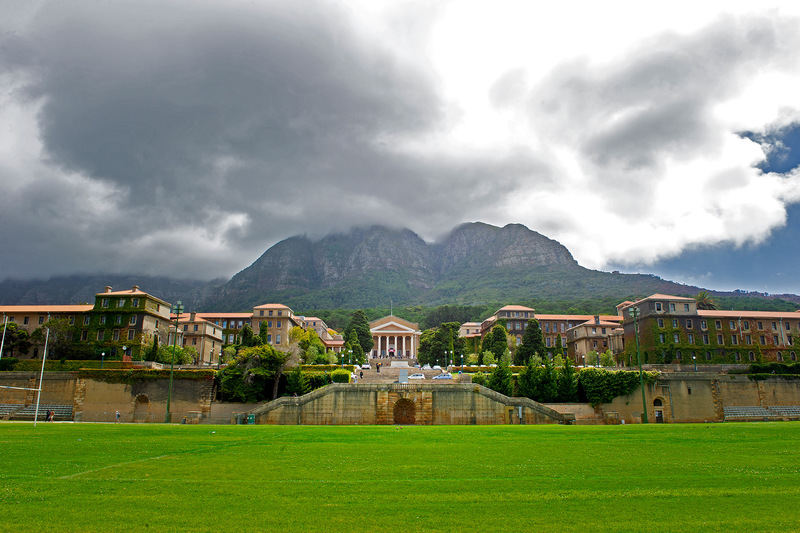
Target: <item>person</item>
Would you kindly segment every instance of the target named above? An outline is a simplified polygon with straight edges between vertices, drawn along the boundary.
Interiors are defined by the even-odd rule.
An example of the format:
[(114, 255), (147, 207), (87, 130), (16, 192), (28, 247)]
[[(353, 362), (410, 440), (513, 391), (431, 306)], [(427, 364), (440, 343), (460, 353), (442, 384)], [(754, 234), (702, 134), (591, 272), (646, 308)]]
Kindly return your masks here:
[(46, 412), (46, 422), (52, 421), (51, 420), (51, 411), (48, 409)]
[(117, 409), (115, 417), (116, 419), (115, 423), (119, 423), (121, 415), (119, 411)]
[(363, 379), (363, 371), (364, 370), (360, 371), (359, 376), (360, 379)]

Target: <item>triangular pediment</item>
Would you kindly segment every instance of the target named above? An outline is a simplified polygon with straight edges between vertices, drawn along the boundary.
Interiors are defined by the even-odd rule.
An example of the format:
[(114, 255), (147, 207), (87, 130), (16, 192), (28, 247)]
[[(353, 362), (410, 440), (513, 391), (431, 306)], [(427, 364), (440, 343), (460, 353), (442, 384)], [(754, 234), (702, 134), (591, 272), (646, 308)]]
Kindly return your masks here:
[(394, 316), (387, 316), (370, 323), (370, 331), (374, 333), (402, 332), (407, 333), (413, 333), (417, 331), (418, 325)]

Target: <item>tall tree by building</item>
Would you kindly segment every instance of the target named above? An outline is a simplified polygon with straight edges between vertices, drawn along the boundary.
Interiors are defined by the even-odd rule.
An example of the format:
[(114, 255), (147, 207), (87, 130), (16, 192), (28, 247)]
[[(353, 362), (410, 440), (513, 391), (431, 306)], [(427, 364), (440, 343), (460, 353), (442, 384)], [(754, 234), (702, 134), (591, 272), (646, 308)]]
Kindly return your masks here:
[(544, 359), (546, 358), (546, 349), (542, 332), (538, 320), (534, 319), (530, 319), (527, 323), (525, 332), (523, 336), (521, 345), (517, 348), (514, 359), (514, 363), (518, 365), (525, 365), (532, 356), (537, 354)]
[(717, 310), (717, 305), (713, 298), (708, 291), (703, 290), (698, 293), (695, 298), (697, 305), (697, 309), (702, 310)]
[(374, 344), (372, 335), (370, 331), (369, 323), (363, 310), (358, 309), (354, 312), (350, 321), (344, 332), (343, 339), (349, 339), (351, 331), (355, 331), (358, 338), (358, 342), (362, 349), (363, 353), (369, 353), (372, 349)]

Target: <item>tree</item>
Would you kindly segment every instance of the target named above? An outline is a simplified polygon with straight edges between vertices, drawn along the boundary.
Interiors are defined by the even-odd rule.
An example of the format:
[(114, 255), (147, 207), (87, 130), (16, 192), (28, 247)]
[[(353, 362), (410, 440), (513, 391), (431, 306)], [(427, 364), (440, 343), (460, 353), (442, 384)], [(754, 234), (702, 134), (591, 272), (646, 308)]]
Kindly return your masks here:
[[(65, 359), (69, 357), (75, 344), (76, 327), (70, 324), (66, 318), (54, 318), (49, 320), (41, 327), (36, 329), (31, 337), (37, 339), (40, 344), (44, 344), (47, 339), (48, 358), (55, 359)], [(49, 337), (47, 334), (46, 329), (49, 329)]]
[(500, 360), (508, 346), (506, 328), (502, 325), (497, 325), (493, 327), (491, 334), (492, 339), (491, 340), (490, 350), (493, 354), (496, 360)]
[(369, 353), (372, 349), (374, 344), (372, 334), (369, 327), (369, 323), (363, 310), (356, 310), (353, 314), (351, 319), (344, 333), (343, 338), (349, 339), (352, 331), (355, 331), (358, 338), (358, 342), (361, 347), (363, 353)]
[(563, 346), (562, 339), (561, 335), (557, 335), (556, 340), (555, 349), (556, 353), (565, 356), (566, 354)]
[(515, 364), (524, 366), (535, 353), (544, 358), (546, 353), (546, 349), (542, 332), (538, 320), (532, 319), (527, 323), (525, 332), (523, 336), (521, 345), (517, 348), (514, 360)]
[(568, 403), (577, 402), (578, 398), (577, 386), (573, 364), (570, 358), (565, 358), (564, 364), (558, 377), (557, 390), (557, 397), (559, 402)]
[[(220, 395), (224, 400), (247, 402), (262, 401), (269, 398), (274, 399), (277, 395), (278, 387), (283, 370), (290, 355), (290, 352), (280, 352), (270, 345), (261, 345), (242, 349), (236, 356), (234, 362), (223, 370), (220, 377)], [(271, 395), (267, 390), (272, 383), (272, 390)]]
[(15, 348), (19, 354), (26, 354), (30, 349), (32, 344), (30, 340), (30, 335), (26, 330), (21, 328), (14, 322), (8, 322), (7, 327), (4, 325), (0, 325), (0, 335), (2, 335), (2, 331), (5, 331), (5, 339), (4, 350), (8, 349), (8, 353), (1, 354), (4, 357), (13, 357)]
[(159, 346), (158, 335), (154, 335), (153, 342), (146, 355), (146, 360), (151, 361), (155, 361), (159, 350)]
[(298, 365), (292, 372), (290, 372), (287, 376), (286, 392), (291, 395), (301, 396), (309, 392), (310, 388), (308, 381)]
[(506, 396), (511, 396), (513, 392), (512, 389), (512, 374), (508, 365), (501, 361), (492, 371), (487, 382), (487, 387)]
[[(352, 329), (350, 335), (348, 339), (349, 349), (352, 350), (352, 362), (360, 364), (365, 361), (365, 356), (361, 346), (355, 329)], [(349, 352), (347, 356), (350, 356)]]
[(241, 346), (248, 347), (257, 346), (255, 345), (259, 344), (260, 338), (255, 336), (250, 324), (246, 323), (242, 329), (241, 334)]
[(707, 290), (703, 290), (698, 292), (695, 298), (698, 310), (717, 310), (717, 305), (713, 298)]

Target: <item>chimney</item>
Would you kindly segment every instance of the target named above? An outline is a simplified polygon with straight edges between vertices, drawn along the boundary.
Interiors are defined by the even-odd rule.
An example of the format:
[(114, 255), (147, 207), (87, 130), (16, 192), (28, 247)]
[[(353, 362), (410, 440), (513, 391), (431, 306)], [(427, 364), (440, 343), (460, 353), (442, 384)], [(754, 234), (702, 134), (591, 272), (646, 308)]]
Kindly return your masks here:
[(196, 311), (195, 313), (194, 311), (190, 313), (190, 321), (193, 322), (195, 321), (196, 317)]
[(133, 285), (132, 290), (132, 292), (136, 292), (140, 289), (138, 285)]
[(596, 325), (600, 323), (600, 320), (599, 315), (595, 315), (594, 318), (594, 322)]
[(112, 291), (112, 287), (110, 286), (105, 286), (105, 288), (104, 292), (107, 293), (111, 293)]

